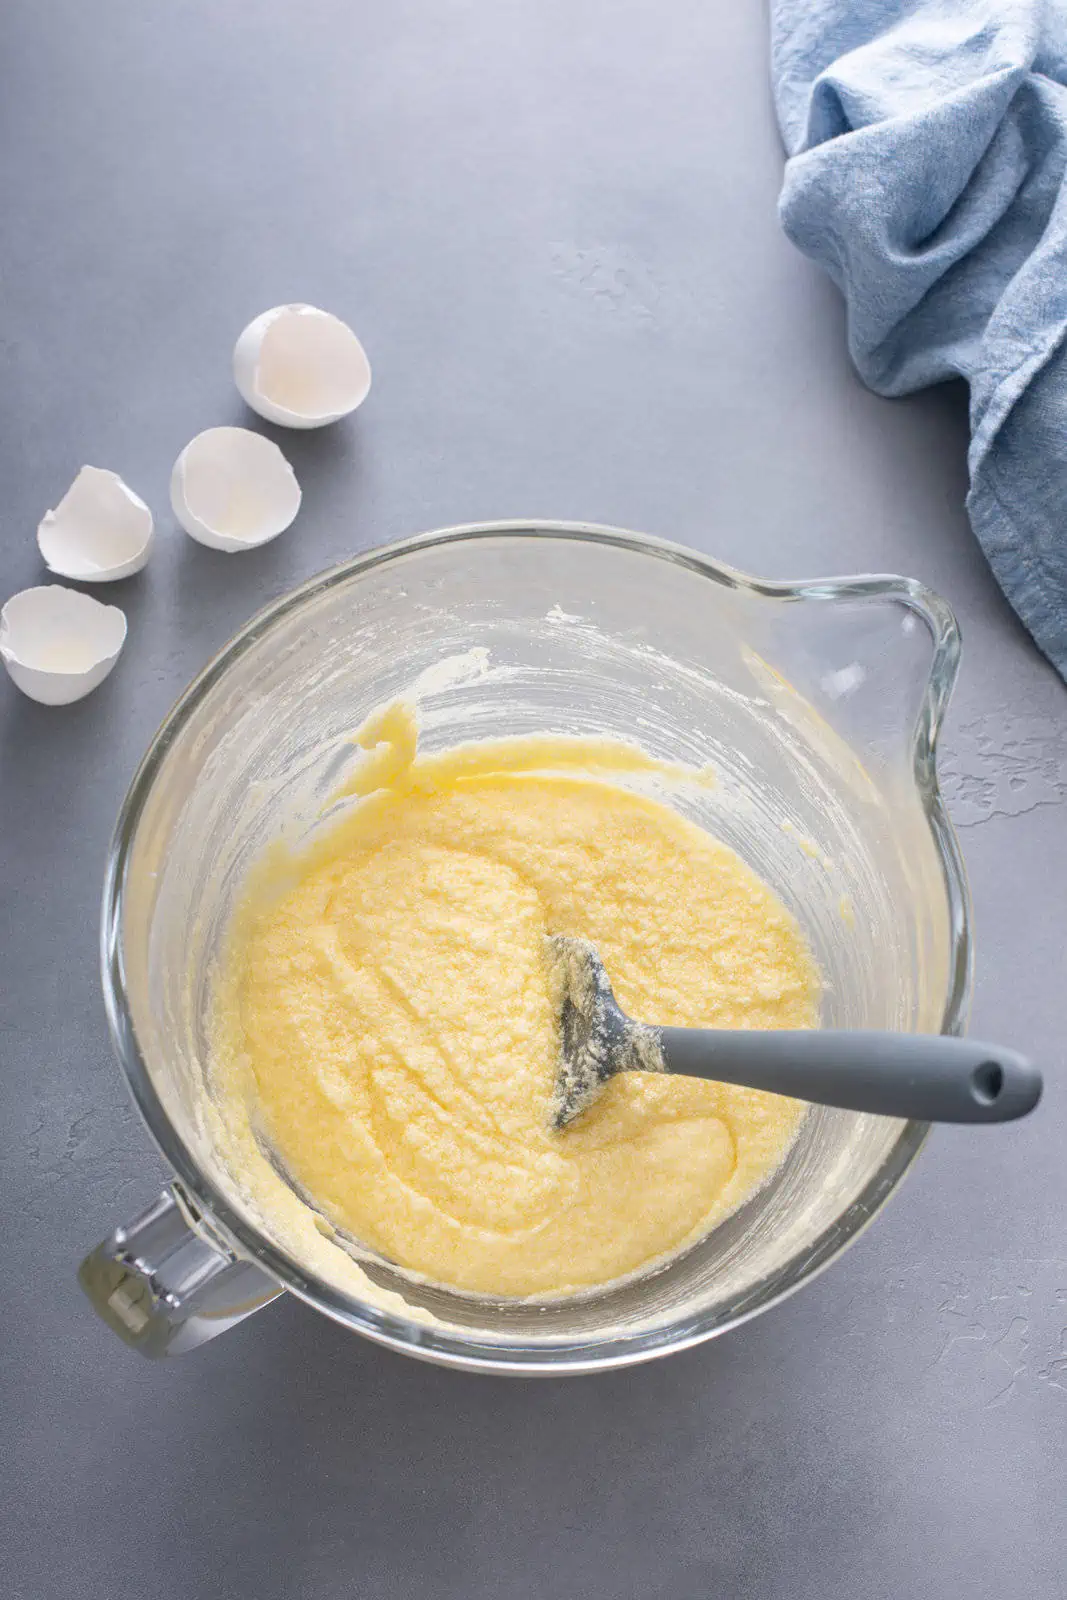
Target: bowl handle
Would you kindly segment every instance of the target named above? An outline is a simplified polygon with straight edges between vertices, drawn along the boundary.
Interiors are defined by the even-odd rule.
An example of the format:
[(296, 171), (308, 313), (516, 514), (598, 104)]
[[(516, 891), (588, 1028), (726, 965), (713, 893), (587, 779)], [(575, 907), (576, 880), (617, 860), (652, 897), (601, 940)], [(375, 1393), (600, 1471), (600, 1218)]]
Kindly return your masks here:
[(281, 1286), (253, 1262), (239, 1256), (217, 1235), (176, 1180), (144, 1211), (129, 1223), (118, 1228), (84, 1259), (79, 1269), (79, 1282), (99, 1316), (127, 1345), (152, 1359), (186, 1352), (216, 1337), (281, 1294)]

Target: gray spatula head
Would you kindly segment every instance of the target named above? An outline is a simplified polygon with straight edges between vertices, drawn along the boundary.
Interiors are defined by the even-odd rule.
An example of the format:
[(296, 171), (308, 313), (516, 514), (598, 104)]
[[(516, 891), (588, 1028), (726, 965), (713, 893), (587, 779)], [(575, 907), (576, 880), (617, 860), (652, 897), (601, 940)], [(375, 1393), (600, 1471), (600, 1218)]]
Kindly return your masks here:
[(606, 971), (594, 944), (584, 939), (554, 934), (547, 939), (554, 996), (559, 1006), (561, 1051), (552, 1112), (554, 1127), (562, 1129), (588, 1108), (607, 1081), (621, 1071), (665, 1071), (666, 1065), (656, 1029), (632, 1021), (618, 1007)]

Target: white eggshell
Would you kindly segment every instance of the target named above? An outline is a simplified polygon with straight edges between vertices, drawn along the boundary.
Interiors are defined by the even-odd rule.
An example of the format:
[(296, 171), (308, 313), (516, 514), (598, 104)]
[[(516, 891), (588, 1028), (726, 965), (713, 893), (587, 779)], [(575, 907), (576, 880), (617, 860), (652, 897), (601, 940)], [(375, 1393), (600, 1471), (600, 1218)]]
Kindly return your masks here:
[(172, 471), (170, 490), (172, 507), (180, 524), (192, 537), (207, 546), (232, 553), (247, 550), (271, 541), (292, 524), (301, 504), (301, 492), (293, 470), (278, 447), (263, 436), (239, 427), (216, 427), (200, 433), (181, 452)]
[(287, 427), (307, 429), (324, 426), (354, 411), (366, 398), (371, 386), (371, 369), (364, 348), (349, 326), (333, 315), (309, 305), (295, 304), (274, 307), (254, 319), (241, 334), (234, 349), (234, 377), (245, 403), (266, 419)]
[(98, 582), (119, 580), (142, 570), (148, 558), (153, 534), (153, 518), (147, 505), (113, 471), (83, 465), (70, 488), (54, 510), (47, 511), (37, 530), (37, 542), (48, 569), (57, 575), (81, 581)]
[(27, 589), (11, 597), (0, 611), (0, 656), (14, 684), (31, 698), (45, 705), (63, 705), (79, 700), (96, 688), (108, 676), (122, 650), (127, 630), (126, 617), (119, 607), (104, 604), (88, 595), (55, 584)]

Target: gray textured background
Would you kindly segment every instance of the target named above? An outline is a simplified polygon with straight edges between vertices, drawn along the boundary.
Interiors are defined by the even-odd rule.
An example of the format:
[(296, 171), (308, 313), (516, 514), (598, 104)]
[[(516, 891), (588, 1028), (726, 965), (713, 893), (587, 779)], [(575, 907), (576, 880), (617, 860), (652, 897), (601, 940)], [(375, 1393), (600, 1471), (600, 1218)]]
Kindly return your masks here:
[[(126, 655), (99, 693), (67, 711), (37, 708), (0, 681), (4, 946), (2, 1098), (4, 1295), (0, 1304), (2, 1587), (9, 1600), (453, 1600), (1003, 1600), (1062, 1600), (1067, 1547), (1067, 1180), (1063, 1164), (1067, 698), (996, 592), (963, 517), (965, 416), (960, 393), (889, 404), (865, 394), (847, 369), (837, 297), (775, 229), (780, 156), (767, 93), (763, 16), (735, 0), (298, 0), (174, 0), (170, 5), (8, 0), (0, 25), (0, 527), (3, 594), (42, 580), (32, 530), (84, 461), (117, 469), (157, 508), (161, 539), (148, 571), (111, 592), (131, 618)], [(1051, 1079), (1040, 1119), (1004, 1131), (938, 1133), (889, 1212), (842, 1262), (786, 1306), (714, 1345), (630, 1373), (558, 1383), (461, 1377), (382, 1352), (284, 1300), (195, 1356), (153, 1366), (122, 1350), (82, 1304), (73, 1273), (82, 1251), (154, 1191), (162, 1174), (111, 1061), (95, 967), (97, 905), (105, 843), (133, 766), (175, 695), (206, 658), (263, 601), (353, 550), (454, 520), (533, 514), (616, 522), (684, 540), (763, 575), (890, 569), (918, 575), (948, 596), (963, 621), (967, 659), (941, 766), (973, 879), (980, 947), (974, 1026), (1037, 1053)], [(200, 549), (171, 526), (165, 489), (174, 455), (200, 427), (243, 418), (227, 369), (232, 340), (251, 314), (290, 297), (319, 303), (352, 320), (375, 363), (374, 394), (354, 424), (284, 441), (306, 491), (294, 529), (263, 552), (230, 558)]]

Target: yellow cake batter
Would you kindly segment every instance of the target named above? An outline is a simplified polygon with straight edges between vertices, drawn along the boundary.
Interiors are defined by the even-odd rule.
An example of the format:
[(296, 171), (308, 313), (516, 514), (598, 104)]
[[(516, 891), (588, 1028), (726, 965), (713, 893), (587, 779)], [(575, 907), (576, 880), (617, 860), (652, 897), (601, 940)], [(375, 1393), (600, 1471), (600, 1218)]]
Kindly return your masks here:
[(534, 1296), (572, 1292), (637, 1271), (702, 1235), (747, 1198), (781, 1162), (805, 1107), (768, 1094), (678, 1077), (626, 1074), (613, 1079), (589, 1111), (561, 1133), (551, 1129), (550, 1110), (559, 1050), (559, 1018), (552, 1005), (546, 932), (585, 936), (599, 948), (621, 1006), (635, 1017), (665, 1024), (771, 1028), (816, 1025), (818, 980), (799, 928), (775, 896), (733, 852), (659, 800), (622, 786), (644, 775), (670, 773), (634, 748), (606, 741), (502, 740), (420, 758), (413, 713), (398, 704), (372, 718), (356, 738), (366, 753), (346, 793), (354, 803), (303, 855), (268, 862), (256, 876), (234, 921), (215, 997), (213, 1067), (218, 1098), (244, 1107), (287, 1171), (330, 1223), (381, 1256), (441, 1284), (491, 1295)]

